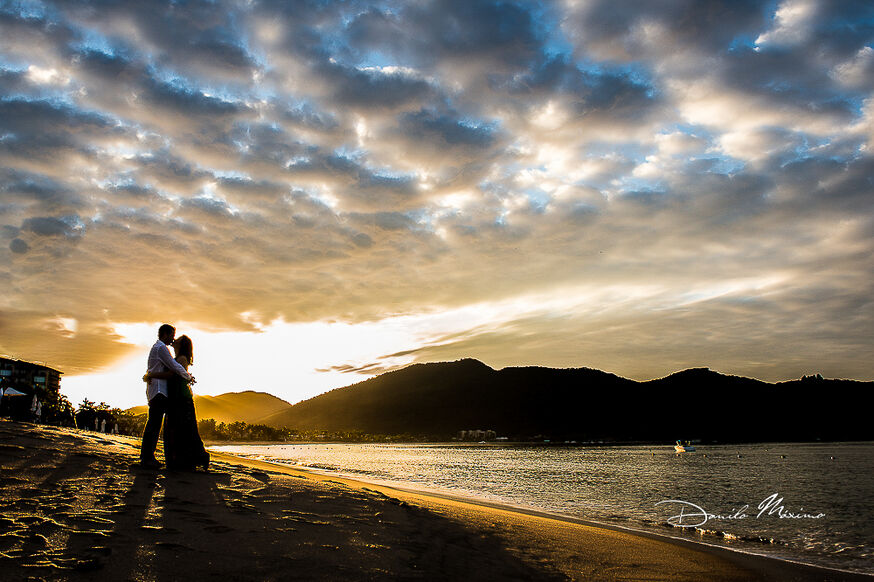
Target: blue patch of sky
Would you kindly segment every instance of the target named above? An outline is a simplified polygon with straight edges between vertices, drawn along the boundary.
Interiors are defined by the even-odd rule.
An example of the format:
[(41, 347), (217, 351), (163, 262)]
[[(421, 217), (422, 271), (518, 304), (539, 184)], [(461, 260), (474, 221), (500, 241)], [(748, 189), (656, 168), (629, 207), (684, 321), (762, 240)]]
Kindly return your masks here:
[[(784, 155), (781, 159), (781, 166), (784, 167), (794, 163), (815, 157), (822, 159), (822, 155), (810, 151), (830, 145), (830, 138), (817, 138), (806, 134), (801, 137), (800, 142), (792, 149), (791, 154)], [(826, 158), (836, 162), (843, 163), (848, 162), (854, 159), (858, 158), (859, 152), (857, 148), (848, 148), (842, 151), (843, 155), (834, 152)]]
[(142, 184), (135, 178), (128, 173), (122, 173), (120, 174), (116, 174), (114, 177), (96, 181), (96, 184), (103, 190), (134, 188), (141, 188), (144, 190), (152, 190), (153, 186), (150, 183)]
[(349, 55), (350, 51), (344, 34), (344, 30), (352, 20), (343, 16), (338, 24), (333, 22), (326, 24), (316, 26), (316, 31), (320, 38), (320, 48), (325, 54), (337, 59), (337, 62), (342, 62), (341, 55)]
[(69, 226), (70, 230), (69, 236), (81, 236), (85, 234), (86, 230), (86, 225), (78, 214), (74, 214), (70, 215), (60, 216), (60, 220)]
[(457, 119), (458, 125), (471, 129), (479, 131), (493, 131), (499, 124), (499, 120), (494, 120), (485, 121), (466, 116), (462, 116)]
[(388, 167), (377, 167), (365, 163), (360, 166), (375, 178), (400, 182), (414, 182), (418, 177), (414, 174), (396, 171)]
[(177, 72), (166, 67), (162, 67), (152, 64), (148, 68), (148, 72), (153, 78), (162, 83), (183, 91), (194, 91), (194, 85), (190, 80), (185, 78)]
[(433, 212), (427, 209), (417, 209), (403, 213), (404, 216), (408, 218), (421, 229), (432, 233), (435, 230), (434, 223), (435, 216)]
[(406, 66), (392, 59), (381, 51), (373, 49), (362, 53), (359, 59), (355, 63), (355, 68), (366, 68), (370, 67), (375, 68), (381, 68), (391, 66)]
[(707, 159), (713, 162), (709, 169), (709, 173), (716, 174), (722, 174), (732, 176), (740, 173), (745, 170), (747, 164), (743, 161), (729, 156), (714, 156), (712, 157), (703, 157), (699, 159)]
[(307, 166), (312, 162), (312, 158), (308, 156), (298, 155), (288, 159), (285, 164), (285, 168), (288, 169), (293, 168), (297, 166)]
[(543, 52), (548, 58), (562, 55), (572, 55), (574, 46), (564, 34), (560, 24), (563, 15), (558, 12), (554, 3), (538, 2), (530, 6), (530, 13), (536, 32), (543, 42)]
[(155, 65), (150, 65), (148, 70), (150, 75), (159, 82), (173, 88), (180, 92), (190, 94), (202, 94), (229, 103), (237, 103), (245, 99), (246, 95), (233, 90), (227, 85), (221, 85), (199, 84), (194, 80), (166, 67), (159, 67)]
[(38, 19), (45, 18), (49, 15), (49, 11), (47, 7), (43, 2), (36, 0), (18, 0), (0, 5), (0, 13), (5, 13), (14, 15), (26, 19)]
[(543, 49), (544, 53), (547, 57), (552, 58), (559, 56), (567, 56), (572, 55), (573, 47), (569, 40), (560, 34), (552, 34), (545, 38)]
[(252, 95), (248, 92), (235, 89), (227, 85), (201, 85), (198, 91), (213, 98), (229, 103), (239, 103), (245, 101)]
[(44, 103), (59, 109), (66, 109), (73, 110), (84, 113), (89, 113), (97, 116), (117, 123), (118, 119), (101, 111), (90, 111), (80, 108), (78, 104), (65, 92), (55, 92), (42, 93), (38, 95), (16, 94), (11, 94), (0, 97), (0, 101), (6, 102), (17, 101), (37, 102)]
[(829, 102), (838, 102), (846, 107), (850, 110), (854, 117), (858, 119), (864, 115), (864, 110), (866, 102), (870, 100), (870, 94), (863, 92), (858, 92), (856, 93), (847, 93), (840, 95), (840, 97), (833, 99)]
[(733, 38), (727, 47), (727, 53), (744, 52), (751, 50), (755, 50), (756, 46), (755, 41), (758, 35), (755, 36), (747, 34), (742, 34)]
[(661, 133), (668, 134), (679, 132), (704, 140), (709, 144), (713, 139), (716, 136), (704, 126), (678, 122), (665, 125)]
[[(62, 88), (51, 86), (36, 85), (30, 87), (30, 91), (26, 92), (8, 93), (0, 97), (0, 101), (5, 102), (19, 101), (32, 102), (39, 102), (46, 103), (60, 109), (73, 109), (82, 111), (77, 103)], [(97, 111), (96, 114), (103, 117), (108, 117), (102, 112)]]
[(357, 163), (365, 157), (367, 153), (365, 150), (356, 147), (352, 147), (344, 144), (336, 148), (332, 152), (336, 157), (352, 161)]
[(30, 63), (26, 60), (21, 60), (19, 61), (10, 59), (11, 55), (0, 55), (0, 69), (3, 69), (9, 72), (18, 73), (26, 72)]
[(492, 194), (499, 198), (504, 197), (508, 191), (507, 185), (501, 181), (491, 181), (486, 179), (481, 181), (477, 184), (477, 188), (482, 192)]
[(84, 52), (88, 51), (97, 52), (113, 57), (120, 53), (124, 53), (128, 52), (102, 34), (92, 29), (85, 28), (79, 30), (80, 37), (74, 41), (70, 43), (70, 47), (79, 52)]
[(634, 176), (629, 174), (615, 177), (610, 189), (617, 190), (624, 194), (640, 192), (656, 193), (654, 194), (664, 193), (666, 185), (663, 180), (657, 178), (653, 179)]
[(538, 213), (544, 213), (552, 199), (546, 192), (537, 188), (526, 188), (522, 192), (528, 200), (531, 208)]
[(588, 60), (577, 60), (573, 63), (579, 71), (597, 78), (598, 77), (613, 75), (625, 77), (629, 79), (636, 84), (647, 86), (653, 86), (653, 76), (650, 68), (643, 63), (635, 62), (620, 63)]

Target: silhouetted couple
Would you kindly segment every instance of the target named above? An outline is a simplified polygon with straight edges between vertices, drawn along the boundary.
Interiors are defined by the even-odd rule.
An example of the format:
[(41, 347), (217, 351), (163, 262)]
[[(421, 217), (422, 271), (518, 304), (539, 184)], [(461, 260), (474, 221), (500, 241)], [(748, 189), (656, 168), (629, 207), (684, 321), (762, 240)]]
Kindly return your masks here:
[[(165, 324), (159, 328), (157, 341), (149, 352), (147, 374), (142, 378), (147, 384), (146, 392), (149, 405), (148, 418), (142, 438), (141, 462), (144, 467), (159, 468), (160, 464), (154, 456), (162, 421), (164, 426), (164, 455), (167, 468), (177, 470), (194, 470), (199, 467), (208, 470), (209, 455), (206, 451), (198, 431), (192, 392), (189, 385), (195, 379), (187, 372), (193, 361), (193, 344), (187, 336), (175, 337), (175, 327)], [(175, 360), (170, 354), (168, 344), (173, 346), (175, 353)]]

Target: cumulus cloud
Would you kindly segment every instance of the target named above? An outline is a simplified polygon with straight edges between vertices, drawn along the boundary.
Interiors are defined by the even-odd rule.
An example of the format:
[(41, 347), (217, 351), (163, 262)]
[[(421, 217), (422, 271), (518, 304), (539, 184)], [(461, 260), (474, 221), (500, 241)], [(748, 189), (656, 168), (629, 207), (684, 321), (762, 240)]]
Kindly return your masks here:
[[(0, 7), (0, 278), (6, 291), (0, 305), (0, 350), (82, 374), (102, 368), (131, 350), (113, 330), (115, 325), (183, 319), (204, 329), (256, 331), (271, 322), (376, 322), (399, 315), (500, 305), (485, 327), (469, 319), (411, 345), (404, 357), (419, 361), (475, 356), (496, 364), (589, 365), (640, 378), (695, 364), (777, 380), (798, 374), (810, 358), (837, 375), (871, 376), (857, 364), (872, 349), (872, 182), (874, 7), (855, 2), (719, 0), (624, 4), (601, 0), (540, 3), (437, 0), (422, 2), (119, 2), (48, 1)], [(382, 361), (350, 362), (342, 357), (324, 370), (369, 375), (398, 365), (394, 354)], [(565, 292), (581, 299), (540, 310)]]
[(817, 15), (818, 2), (814, 0), (784, 0), (776, 10), (773, 27), (767, 31), (759, 35), (755, 42), (757, 46), (768, 45), (795, 45), (805, 42), (813, 30)]

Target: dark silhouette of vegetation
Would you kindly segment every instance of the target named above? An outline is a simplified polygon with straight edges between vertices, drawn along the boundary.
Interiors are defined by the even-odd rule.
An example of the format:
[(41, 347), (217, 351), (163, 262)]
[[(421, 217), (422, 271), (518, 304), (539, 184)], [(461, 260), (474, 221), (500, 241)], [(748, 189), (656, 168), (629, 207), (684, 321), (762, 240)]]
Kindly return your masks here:
[(58, 393), (55, 398), (46, 401), (42, 406), (42, 415), (41, 422), (52, 425), (59, 426), (74, 426), (74, 416), (75, 408), (65, 395)]
[(76, 426), (85, 430), (111, 432), (117, 427), (118, 434), (137, 436), (141, 436), (147, 419), (147, 414), (136, 414), (116, 408), (112, 408), (104, 402), (96, 404), (84, 397), (75, 414)]
[(198, 429), (201, 436), (204, 440), (217, 441), (303, 441), (310, 442), (315, 441), (338, 442), (408, 442), (426, 439), (409, 434), (390, 435), (345, 431), (301, 431), (284, 427), (277, 428), (264, 425), (254, 425), (239, 421), (230, 423), (218, 423), (213, 419), (203, 419), (198, 422)]

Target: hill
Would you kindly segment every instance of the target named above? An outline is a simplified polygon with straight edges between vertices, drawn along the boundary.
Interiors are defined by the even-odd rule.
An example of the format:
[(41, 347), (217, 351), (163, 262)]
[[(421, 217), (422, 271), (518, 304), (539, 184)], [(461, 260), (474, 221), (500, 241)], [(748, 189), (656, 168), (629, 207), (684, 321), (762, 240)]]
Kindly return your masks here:
[(670, 441), (679, 438), (726, 442), (782, 440), (866, 440), (874, 438), (874, 430), (863, 415), (862, 396), (874, 389), (874, 383), (810, 377), (776, 384), (722, 374), (703, 368), (685, 370), (657, 380), (638, 382), (593, 369), (557, 369), (538, 367), (513, 367), (495, 370), (476, 360), (467, 359), (454, 362), (417, 364), (314, 397), (262, 419), (264, 424), (301, 430), (349, 431), (376, 434), (409, 434), (448, 440), (462, 430), (490, 429), (511, 439), (549, 438), (555, 440)]
[[(240, 421), (252, 424), (265, 424), (265, 419), (282, 411), (288, 409), (291, 405), (287, 402), (267, 393), (251, 391), (225, 393), (217, 396), (207, 396), (195, 395), (194, 400), (198, 420), (212, 418), (219, 422), (230, 423)], [(136, 414), (148, 412), (148, 406), (138, 406), (127, 410)]]

